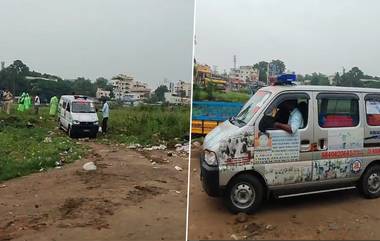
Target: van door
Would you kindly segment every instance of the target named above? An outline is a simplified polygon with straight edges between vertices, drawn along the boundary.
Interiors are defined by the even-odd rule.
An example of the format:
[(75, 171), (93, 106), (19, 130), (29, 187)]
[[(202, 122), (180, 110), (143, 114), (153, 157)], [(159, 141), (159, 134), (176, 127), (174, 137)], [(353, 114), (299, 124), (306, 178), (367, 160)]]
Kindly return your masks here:
[[(287, 92), (276, 97), (258, 119), (255, 125), (255, 143), (254, 158), (256, 163), (264, 164), (264, 176), (269, 186), (280, 186), (290, 184), (303, 183), (311, 181), (312, 175), (311, 169), (313, 132), (313, 101), (311, 101), (312, 93), (307, 91), (303, 92), (297, 91), (292, 92)], [(288, 124), (290, 114), (289, 111), (284, 111), (284, 102), (290, 100), (297, 101), (296, 106), (297, 110), (302, 113), (303, 125), (295, 134), (290, 134), (283, 130), (276, 130), (270, 127), (265, 130), (264, 124), (274, 126), (269, 122), (279, 122)]]
[(356, 169), (361, 165), (361, 159), (363, 155), (364, 123), (361, 119), (363, 109), (358, 106), (363, 106), (362, 99), (362, 94), (344, 92), (344, 93), (318, 92), (314, 93), (315, 101), (314, 110), (316, 121), (314, 136), (314, 142), (316, 146), (313, 156), (313, 181), (327, 181), (324, 183), (329, 184), (342, 181), (345, 178), (352, 178), (359, 175)]
[(63, 125), (66, 130), (67, 130), (70, 124), (70, 103), (71, 102), (67, 101), (63, 112), (64, 113), (63, 116)]

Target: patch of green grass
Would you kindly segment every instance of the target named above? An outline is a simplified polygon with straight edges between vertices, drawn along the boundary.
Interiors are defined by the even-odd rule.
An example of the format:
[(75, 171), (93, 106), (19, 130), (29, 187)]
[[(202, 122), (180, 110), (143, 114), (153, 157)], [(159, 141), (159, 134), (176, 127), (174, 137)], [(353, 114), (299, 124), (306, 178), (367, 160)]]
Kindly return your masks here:
[[(231, 91), (226, 93), (219, 91), (213, 91), (213, 100), (211, 101), (216, 101), (235, 102), (239, 102), (244, 103), (248, 101), (251, 96), (247, 93), (241, 92), (233, 92)], [(197, 97), (199, 97), (195, 100), (209, 100), (208, 97), (207, 92), (204, 90), (198, 90)]]
[(108, 140), (126, 144), (137, 143), (143, 145), (156, 145), (164, 143), (170, 146), (179, 142), (189, 135), (189, 126), (190, 106), (149, 106), (127, 107), (119, 107), (113, 108), (111, 106), (108, 124), (109, 129), (107, 135), (99, 140), (103, 142), (105, 137)]
[[(23, 113), (19, 113), (14, 110), (11, 115), (7, 115), (1, 111), (0, 116), (0, 181), (29, 174), (38, 171), (42, 168), (44, 169), (54, 167), (56, 161), (63, 160), (68, 163), (78, 159), (86, 153), (86, 148), (76, 143), (76, 141), (71, 139), (63, 132), (56, 130), (57, 125), (55, 119), (49, 117), (47, 108), (41, 108), (40, 115), (35, 115), (32, 111)], [(52, 142), (44, 142), (46, 137), (50, 137)]]

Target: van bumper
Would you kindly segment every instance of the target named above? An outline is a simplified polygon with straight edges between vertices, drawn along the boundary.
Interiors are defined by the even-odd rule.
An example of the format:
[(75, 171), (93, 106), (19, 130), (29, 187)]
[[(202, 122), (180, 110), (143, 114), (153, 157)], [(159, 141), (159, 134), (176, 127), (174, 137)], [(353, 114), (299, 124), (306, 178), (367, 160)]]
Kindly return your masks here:
[(200, 159), (201, 172), (200, 177), (204, 191), (210, 196), (215, 197), (221, 196), (222, 195), (222, 191), (220, 187), (219, 186), (219, 168), (217, 167), (210, 166), (204, 161), (203, 156)]
[(86, 125), (80, 124), (78, 125), (72, 125), (72, 129), (73, 133), (78, 134), (89, 135), (93, 135), (97, 134), (99, 129), (99, 125)]

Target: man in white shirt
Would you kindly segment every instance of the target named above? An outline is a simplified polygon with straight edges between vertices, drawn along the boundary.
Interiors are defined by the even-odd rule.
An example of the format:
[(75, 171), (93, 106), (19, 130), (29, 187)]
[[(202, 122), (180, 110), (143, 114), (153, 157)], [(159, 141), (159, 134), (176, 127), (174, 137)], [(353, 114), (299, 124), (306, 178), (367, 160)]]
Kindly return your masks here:
[(107, 124), (109, 116), (109, 107), (108, 103), (106, 99), (104, 99), (104, 101), (102, 109), (102, 118), (103, 116), (102, 123), (102, 132), (105, 133), (107, 132)]
[(34, 104), (35, 114), (38, 114), (39, 110), (40, 102), (41, 104), (39, 94), (38, 92), (34, 99)]
[(275, 122), (274, 126), (276, 129), (280, 129), (284, 130), (289, 133), (292, 134), (296, 133), (299, 129), (303, 127), (304, 123), (302, 115), (300, 111), (298, 110), (297, 105), (297, 100), (288, 100), (284, 102), (283, 107), (287, 109), (288, 110), (290, 114), (289, 115), (288, 122), (289, 123), (285, 124), (279, 122)]

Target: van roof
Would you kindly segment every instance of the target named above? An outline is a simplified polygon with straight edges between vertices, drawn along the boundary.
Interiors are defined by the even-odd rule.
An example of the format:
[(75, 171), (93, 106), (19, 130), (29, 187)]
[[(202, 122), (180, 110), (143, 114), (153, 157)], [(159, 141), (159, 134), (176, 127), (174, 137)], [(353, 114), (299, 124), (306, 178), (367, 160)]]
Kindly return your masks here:
[(83, 95), (64, 95), (60, 97), (63, 99), (67, 99), (71, 101), (73, 101), (77, 99), (88, 100), (90, 101), (88, 97)]
[(277, 85), (275, 86), (269, 86), (261, 88), (260, 90), (265, 90), (269, 91), (273, 93), (277, 93), (285, 91), (319, 91), (341, 92), (345, 92), (366, 93), (379, 93), (380, 95), (380, 89), (372, 88), (349, 87), (333, 86), (326, 86), (304, 85)]

